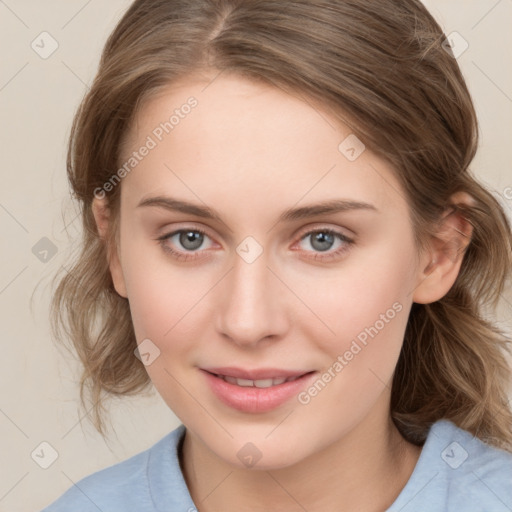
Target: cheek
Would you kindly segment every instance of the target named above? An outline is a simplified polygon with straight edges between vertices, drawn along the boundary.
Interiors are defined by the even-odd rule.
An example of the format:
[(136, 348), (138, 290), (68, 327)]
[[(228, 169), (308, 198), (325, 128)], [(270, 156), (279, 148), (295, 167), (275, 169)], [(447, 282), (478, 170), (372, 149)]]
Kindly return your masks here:
[[(151, 348), (152, 354), (159, 354), (145, 368), (153, 384), (169, 407), (184, 421), (191, 422), (197, 408), (189, 393), (197, 395), (193, 382), (188, 381), (190, 369), (186, 362), (198, 341), (204, 334), (207, 317), (206, 301), (201, 300), (208, 288), (204, 276), (198, 276), (181, 268), (165, 263), (164, 259), (152, 258), (151, 262), (135, 250), (133, 257), (125, 258), (125, 268), (127, 277), (130, 309), (137, 343), (149, 338), (156, 348)], [(187, 382), (186, 389), (180, 384)]]
[(368, 251), (347, 260), (347, 265), (341, 264), (338, 272), (321, 277), (321, 272), (314, 288), (310, 282), (306, 283), (301, 293), (305, 293), (308, 287), (308, 306), (317, 318), (311, 325), (315, 332), (309, 331), (309, 338), (319, 340), (322, 350), (334, 360), (348, 351), (347, 357), (361, 362), (368, 359), (393, 361), (397, 358), (400, 350), (412, 300), (414, 252), (411, 245), (407, 245), (402, 239), (399, 249), (392, 241), (381, 245), (373, 251)]
[[(214, 273), (205, 269), (190, 269), (171, 263), (161, 249), (153, 247), (149, 244), (146, 249), (141, 242), (131, 253), (127, 250), (122, 264), (126, 282), (132, 319), (137, 340), (139, 344), (143, 339), (149, 338), (159, 349), (162, 353), (178, 353), (185, 352), (194, 339), (199, 339), (195, 331), (200, 331), (203, 327), (206, 313), (205, 306), (209, 301), (202, 300), (214, 284)], [(173, 340), (180, 340), (175, 344)]]
[[(408, 285), (403, 283), (408, 280), (402, 273), (403, 269), (402, 262), (396, 261), (396, 265), (375, 266), (363, 271), (347, 273), (340, 277), (344, 286), (331, 286), (329, 293), (323, 294), (323, 300), (317, 299), (312, 307), (316, 307), (319, 315), (334, 333), (328, 331), (320, 322), (316, 322), (315, 332), (308, 332), (308, 338), (316, 340), (317, 348), (324, 354), (321, 376), (329, 380), (318, 399), (311, 403), (319, 417), (332, 417), (334, 423), (346, 421), (347, 417), (362, 417), (387, 389), (391, 389), (391, 381), (400, 353), (411, 304)], [(307, 396), (315, 396), (315, 389), (310, 389)]]
[(183, 277), (175, 272), (158, 276), (152, 275), (142, 275), (131, 278), (129, 295), (131, 312), (135, 331), (138, 339), (148, 337), (163, 350), (170, 340), (181, 333), (186, 334), (192, 327), (198, 323), (198, 315), (201, 311), (199, 304), (201, 298), (203, 286), (197, 285), (190, 280), (183, 284)]

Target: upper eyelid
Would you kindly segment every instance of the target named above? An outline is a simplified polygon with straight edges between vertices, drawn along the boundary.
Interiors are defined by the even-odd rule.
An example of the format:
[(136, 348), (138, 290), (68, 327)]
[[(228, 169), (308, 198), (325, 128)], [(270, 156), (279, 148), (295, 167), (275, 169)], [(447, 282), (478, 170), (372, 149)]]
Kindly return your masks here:
[(324, 231), (328, 232), (332, 232), (348, 239), (352, 239), (354, 236), (346, 234), (340, 227), (336, 228), (325, 226), (321, 226), (317, 227), (312, 227), (304, 228), (304, 230), (300, 230), (297, 236), (300, 240), (305, 236), (317, 232), (322, 232)]
[[(317, 226), (311, 226), (302, 228), (297, 230), (299, 234), (294, 236), (303, 236), (310, 233), (320, 231), (332, 231), (340, 234), (350, 238), (352, 235), (345, 234), (342, 229), (350, 231), (347, 228), (333, 227), (325, 225), (321, 225)], [(162, 236), (168, 236), (184, 231), (196, 231), (201, 232), (207, 234), (211, 238), (216, 238), (211, 236), (208, 228), (193, 226), (185, 226), (183, 227), (178, 227), (171, 230), (166, 229), (162, 229)]]

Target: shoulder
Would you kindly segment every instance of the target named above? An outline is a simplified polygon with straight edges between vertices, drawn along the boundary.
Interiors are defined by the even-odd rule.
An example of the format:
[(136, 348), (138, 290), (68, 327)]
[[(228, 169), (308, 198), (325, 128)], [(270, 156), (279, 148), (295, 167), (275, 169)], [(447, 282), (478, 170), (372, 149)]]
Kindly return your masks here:
[(96, 512), (100, 510), (108, 512), (135, 510), (139, 512), (154, 511), (153, 498), (148, 477), (149, 470), (167, 472), (166, 476), (171, 477), (174, 466), (172, 457), (180, 438), (184, 431), (183, 424), (161, 439), (150, 448), (116, 464), (96, 472), (72, 484), (64, 494), (41, 512), (68, 512), (76, 510), (83, 512)]
[(416, 466), (408, 482), (389, 511), (414, 512), (422, 511), (437, 512), (510, 512), (512, 508), (512, 454), (488, 444), (447, 420), (440, 420), (432, 425)]
[(445, 474), (448, 485), (448, 491), (447, 502), (451, 504), (453, 510), (460, 509), (461, 502), (467, 503), (471, 510), (480, 511), (512, 511), (512, 453), (487, 444), (477, 437), (446, 420), (434, 424), (434, 431), (445, 443), (440, 445), (441, 449), (440, 457), (445, 467)]

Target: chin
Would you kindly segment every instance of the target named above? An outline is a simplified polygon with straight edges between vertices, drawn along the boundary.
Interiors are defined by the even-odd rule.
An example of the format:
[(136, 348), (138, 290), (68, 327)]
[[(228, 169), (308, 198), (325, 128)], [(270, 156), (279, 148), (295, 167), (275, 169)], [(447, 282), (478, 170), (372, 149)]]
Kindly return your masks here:
[[(294, 437), (286, 434), (286, 437), (278, 436), (271, 440), (269, 439), (265, 440), (264, 436), (268, 435), (269, 430), (265, 428), (265, 434), (257, 438), (262, 440), (250, 441), (250, 436), (243, 436), (245, 440), (241, 438), (233, 439), (229, 442), (214, 446), (207, 442), (209, 440), (202, 440), (218, 457), (222, 459), (228, 464), (238, 469), (256, 470), (276, 470), (286, 468), (294, 465), (307, 458), (309, 454), (305, 451), (297, 450), (297, 438), (293, 441)], [(283, 442), (286, 438), (294, 442), (287, 443)]]

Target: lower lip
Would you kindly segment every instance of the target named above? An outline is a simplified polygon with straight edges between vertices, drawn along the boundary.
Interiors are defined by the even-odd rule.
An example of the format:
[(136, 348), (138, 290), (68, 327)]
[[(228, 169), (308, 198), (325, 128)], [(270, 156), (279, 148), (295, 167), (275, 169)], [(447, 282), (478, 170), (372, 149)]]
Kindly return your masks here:
[(309, 383), (314, 376), (316, 372), (311, 372), (302, 376), (295, 380), (266, 388), (248, 387), (244, 387), (229, 383), (222, 379), (206, 371), (200, 370), (205, 376), (212, 391), (223, 403), (237, 410), (248, 413), (261, 413), (273, 410), (286, 402), (293, 397), (298, 395), (303, 388)]

